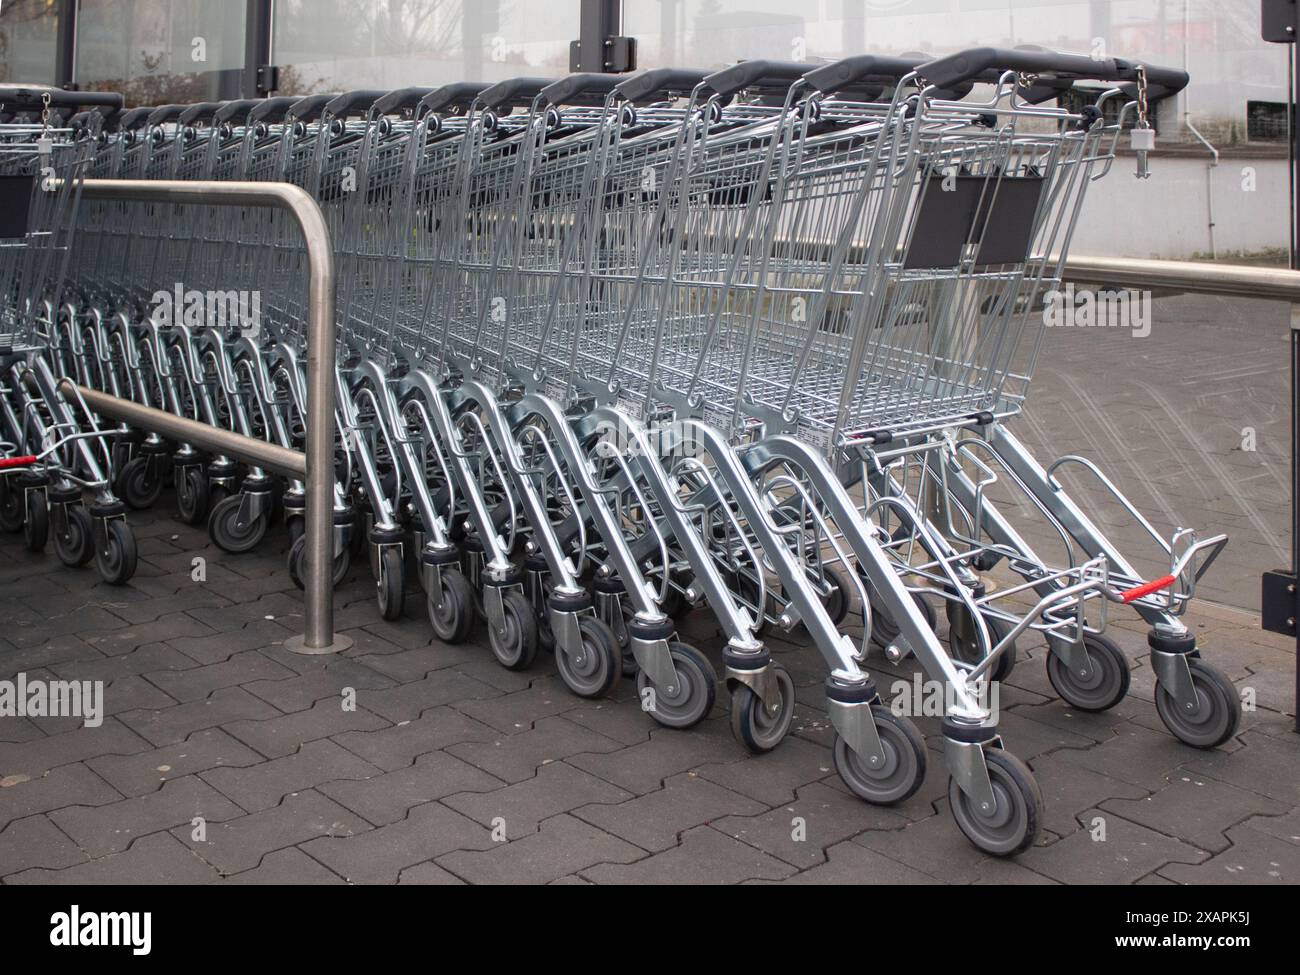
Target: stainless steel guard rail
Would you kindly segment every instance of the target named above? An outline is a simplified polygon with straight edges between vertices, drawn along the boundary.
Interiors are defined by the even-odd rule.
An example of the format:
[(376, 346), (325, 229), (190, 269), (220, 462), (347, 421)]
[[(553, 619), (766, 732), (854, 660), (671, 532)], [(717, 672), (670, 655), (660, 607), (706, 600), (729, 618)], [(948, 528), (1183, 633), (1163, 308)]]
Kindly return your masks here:
[(287, 183), (267, 182), (85, 179), (82, 189), (82, 198), (111, 201), (279, 208), (292, 215), (302, 232), (308, 259), (308, 306), (306, 454), (176, 416), (169, 413), (63, 381), (62, 388), (81, 396), (89, 408), (104, 416), (214, 450), (306, 481), (305, 543), (305, 632), (284, 642), (287, 649), (304, 654), (325, 654), (346, 650), (353, 641), (333, 632), (333, 534), (335, 331), (335, 269), (327, 225), (316, 201), (305, 190)]

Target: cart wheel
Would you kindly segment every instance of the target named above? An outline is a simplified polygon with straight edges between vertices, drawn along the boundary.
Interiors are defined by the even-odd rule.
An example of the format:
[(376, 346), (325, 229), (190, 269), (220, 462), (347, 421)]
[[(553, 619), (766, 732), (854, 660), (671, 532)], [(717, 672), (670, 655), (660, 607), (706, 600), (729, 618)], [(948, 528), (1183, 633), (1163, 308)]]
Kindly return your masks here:
[(10, 486), (9, 477), (0, 477), (0, 530), (11, 533), (16, 533), (22, 530), (24, 522), (22, 488), (15, 489)]
[(537, 653), (537, 622), (531, 604), (524, 595), (516, 590), (511, 590), (502, 594), (504, 616), (502, 633), (489, 623), (489, 646), (500, 664), (509, 670), (522, 670), (530, 667)]
[(209, 482), (201, 470), (191, 468), (186, 470), (176, 485), (176, 504), (178, 517), (186, 524), (195, 525), (203, 521), (209, 511)]
[(927, 755), (923, 738), (910, 719), (896, 715), (884, 705), (871, 705), (871, 711), (883, 748), (885, 760), (881, 769), (872, 769), (837, 733), (833, 748), (834, 765), (841, 778), (856, 796), (875, 805), (892, 805), (905, 800), (915, 793), (924, 781), (927, 764)]
[[(871, 641), (881, 648), (889, 646), (899, 635), (900, 630), (892, 614), (885, 606), (870, 584), (864, 580), (872, 614), (872, 626)], [(934, 608), (920, 593), (911, 593), (912, 598), (922, 613), (929, 628), (935, 630), (937, 623), (937, 616)]]
[(949, 799), (952, 813), (959, 827), (973, 845), (986, 853), (999, 857), (1015, 855), (1032, 845), (1037, 835), (1042, 805), (1041, 793), (1032, 773), (1024, 763), (1014, 756), (999, 748), (984, 748), (984, 754), (996, 805), (992, 811), (980, 811), (952, 779), (949, 783)]
[[(977, 642), (972, 635), (968, 636), (960, 631), (965, 628), (950, 625), (947, 641), (954, 658), (969, 664), (977, 664), (982, 660)], [(1002, 653), (994, 664), (989, 674), (990, 680), (1001, 681), (1010, 675), (1016, 661), (1017, 648), (1014, 642)], [(995, 645), (1001, 641), (1011, 628), (1004, 621), (995, 619), (985, 619), (991, 641)], [(962, 607), (958, 610), (964, 617), (967, 611)]]
[[(661, 612), (680, 623), (682, 619), (692, 608), (691, 604), (687, 601), (682, 591), (670, 584), (666, 594), (660, 605)], [(683, 579), (678, 583), (685, 588), (689, 586), (690, 581)]]
[(403, 613), (405, 600), (405, 567), (401, 551), (393, 547), (385, 547), (380, 555), (378, 576), (376, 580), (377, 598), (381, 616), (384, 620), (391, 621), (399, 619)]
[(224, 551), (234, 554), (246, 553), (257, 547), (265, 537), (270, 521), (269, 512), (264, 512), (243, 526), (238, 521), (243, 498), (240, 493), (226, 498), (211, 508), (208, 524), (209, 533), (215, 543)]
[(435, 599), (433, 593), (427, 596), (427, 607), (431, 624), (438, 639), (447, 644), (461, 644), (468, 638), (476, 619), (472, 587), (464, 575), (454, 569), (446, 569), (442, 572), (441, 601)]
[(69, 504), (67, 508), (67, 533), (55, 532), (54, 541), (56, 554), (63, 564), (70, 567), (84, 566), (95, 554), (95, 549), (92, 526), (92, 518), (85, 508), (79, 505)]
[(1049, 652), (1047, 659), (1047, 670), (1050, 682), (1061, 698), (1075, 709), (1088, 712), (1100, 712), (1110, 709), (1126, 696), (1130, 683), (1130, 671), (1127, 659), (1114, 642), (1103, 636), (1087, 634), (1082, 639), (1092, 665), (1086, 673), (1077, 673), (1069, 668), (1058, 654)]
[(286, 529), (292, 544), (305, 534), (305, 518), (298, 515), (286, 518)]
[(846, 571), (839, 565), (827, 565), (824, 574), (832, 589), (823, 599), (824, 607), (833, 624), (839, 626), (848, 615), (853, 602), (853, 585)]
[(150, 457), (137, 456), (123, 466), (117, 479), (116, 492), (128, 506), (137, 510), (150, 509), (157, 501), (163, 489), (162, 477), (155, 476), (156, 464)]
[(28, 494), (26, 518), (21, 524), (27, 549), (33, 552), (43, 552), (46, 546), (49, 534), (49, 506), (45, 494), (40, 491), (33, 491)]
[(731, 726), (734, 736), (753, 753), (761, 753), (773, 750), (787, 735), (794, 714), (795, 692), (793, 681), (787, 669), (778, 663), (771, 663), (771, 668), (778, 685), (781, 699), (775, 715), (770, 714), (757, 694), (748, 685), (736, 683), (731, 692)]
[(135, 536), (129, 525), (122, 519), (112, 519), (105, 523), (105, 542), (103, 546), (96, 546), (95, 556), (97, 568), (102, 579), (110, 585), (121, 585), (128, 581), (134, 574), (137, 564), (137, 546)]
[[(653, 718), (663, 726), (678, 729), (690, 728), (705, 718), (712, 709), (716, 696), (716, 679), (711, 665), (701, 652), (682, 642), (669, 642), (669, 651), (678, 675), (679, 685), (671, 687), (658, 687), (652, 684), (643, 671), (638, 671), (636, 678), (638, 695), (642, 702), (649, 700), (653, 703), (648, 709)], [(653, 698), (647, 698), (647, 694), (653, 694)]]
[(622, 675), (621, 656), (616, 637), (605, 622), (593, 617), (579, 617), (578, 623), (581, 636), (582, 652), (576, 657), (572, 657), (561, 648), (557, 648), (556, 657), (557, 668), (567, 687), (576, 695), (586, 698), (597, 698), (606, 696)]
[[(288, 566), (291, 578), (297, 588), (301, 590), (305, 588), (304, 584), (305, 568), (305, 536), (300, 536), (291, 546), (288, 559)], [(337, 587), (346, 576), (350, 567), (350, 552), (345, 548), (334, 557), (333, 585)]]
[(1161, 684), (1157, 683), (1155, 697), (1157, 710), (1166, 727), (1184, 743), (1202, 749), (1214, 748), (1224, 743), (1235, 734), (1241, 717), (1241, 704), (1234, 685), (1223, 673), (1195, 658), (1188, 659), (1198, 704), (1191, 711), (1179, 706), (1177, 702)]

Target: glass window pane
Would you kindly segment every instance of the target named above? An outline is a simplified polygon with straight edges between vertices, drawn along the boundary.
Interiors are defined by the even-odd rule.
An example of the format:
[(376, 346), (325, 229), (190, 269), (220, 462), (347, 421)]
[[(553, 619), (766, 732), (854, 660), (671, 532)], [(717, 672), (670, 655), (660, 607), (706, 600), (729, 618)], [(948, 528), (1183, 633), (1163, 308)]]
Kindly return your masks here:
[(281, 67), (281, 92), (294, 93), (367, 87), (390, 88), (418, 85), (434, 86), (464, 80), (494, 80), (523, 75), (559, 76), (568, 72), (569, 44), (579, 36), (579, 0), (540, 2), (533, 0), (279, 0), (275, 6), (273, 61)]
[(8, 0), (0, 5), (0, 82), (54, 83), (57, 57), (58, 0)]

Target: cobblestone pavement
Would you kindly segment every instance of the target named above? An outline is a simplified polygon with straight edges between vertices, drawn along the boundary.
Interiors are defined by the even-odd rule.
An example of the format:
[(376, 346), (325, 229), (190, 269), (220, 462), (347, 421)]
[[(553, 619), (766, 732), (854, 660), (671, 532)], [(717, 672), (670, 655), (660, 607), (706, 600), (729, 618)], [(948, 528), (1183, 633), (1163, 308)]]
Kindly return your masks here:
[[(379, 621), (366, 571), (354, 571), (339, 593), (338, 625), (356, 644), (337, 658), (295, 656), (280, 645), (301, 626), (302, 601), (283, 568), (285, 538), (277, 533), (257, 555), (225, 556), (200, 533), (170, 520), (167, 495), (154, 513), (133, 515), (143, 554), (137, 578), (121, 589), (99, 585), (92, 570), (63, 569), (52, 555), (30, 556), (13, 536), (0, 537), (0, 675), (105, 681), (106, 719), (95, 729), (71, 719), (0, 718), (0, 875), (4, 883), (205, 882), (447, 883), (514, 882), (1255, 883), (1300, 882), (1300, 739), (1291, 730), (1293, 662), (1288, 641), (1262, 634), (1251, 615), (1204, 605), (1192, 618), (1207, 655), (1256, 697), (1239, 736), (1221, 751), (1199, 753), (1172, 740), (1154, 712), (1141, 628), (1125, 620), (1112, 628), (1136, 663), (1132, 695), (1108, 715), (1075, 714), (1051, 696), (1039, 646), (1028, 647), (1002, 694), (1002, 728), (1008, 747), (1032, 764), (1047, 803), (1042, 843), (1012, 862), (989, 859), (970, 847), (947, 814), (946, 773), (936, 744), (923, 790), (897, 808), (872, 808), (849, 796), (831, 767), (819, 658), (809, 646), (774, 638), (769, 643), (799, 684), (796, 730), (773, 754), (751, 758), (730, 734), (725, 693), (710, 718), (690, 733), (661, 729), (639, 709), (629, 681), (609, 701), (587, 702), (567, 694), (547, 655), (527, 674), (501, 670), (481, 640), (453, 648), (432, 641), (419, 598), (396, 625)], [(684, 634), (720, 661), (717, 631), (705, 611), (688, 617)], [(882, 688), (911, 675), (872, 660)], [(206, 558), (206, 583), (191, 579), (194, 558)], [(347, 687), (355, 690), (355, 711), (341, 705)], [(935, 721), (921, 718), (921, 728), (935, 743)]]

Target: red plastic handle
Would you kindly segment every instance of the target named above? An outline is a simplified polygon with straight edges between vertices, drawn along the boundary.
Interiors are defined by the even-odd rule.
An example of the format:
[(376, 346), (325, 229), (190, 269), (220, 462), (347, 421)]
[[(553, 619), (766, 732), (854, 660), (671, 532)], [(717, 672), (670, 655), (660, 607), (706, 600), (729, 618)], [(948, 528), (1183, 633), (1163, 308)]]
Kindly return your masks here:
[(1120, 593), (1122, 600), (1126, 604), (1172, 585), (1175, 581), (1176, 577), (1172, 575), (1167, 575)]
[(30, 465), (36, 463), (39, 458), (34, 455), (25, 455), (6, 458), (0, 458), (0, 469), (10, 468)]

